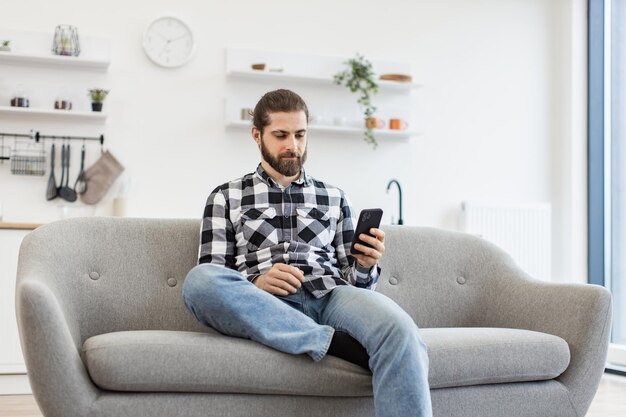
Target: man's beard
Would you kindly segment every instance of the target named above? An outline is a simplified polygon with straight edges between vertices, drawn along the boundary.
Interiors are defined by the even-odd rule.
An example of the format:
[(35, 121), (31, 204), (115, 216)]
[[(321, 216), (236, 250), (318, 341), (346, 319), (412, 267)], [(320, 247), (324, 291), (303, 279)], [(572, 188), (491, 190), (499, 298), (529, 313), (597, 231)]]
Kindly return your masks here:
[[(261, 137), (260, 146), (261, 152), (264, 159), (274, 170), (283, 175), (288, 177), (293, 176), (299, 173), (306, 160), (307, 154), (307, 150), (306, 148), (301, 156), (294, 152), (286, 152), (274, 157), (265, 146), (262, 138)], [(283, 159), (286, 157), (296, 157), (296, 159)]]

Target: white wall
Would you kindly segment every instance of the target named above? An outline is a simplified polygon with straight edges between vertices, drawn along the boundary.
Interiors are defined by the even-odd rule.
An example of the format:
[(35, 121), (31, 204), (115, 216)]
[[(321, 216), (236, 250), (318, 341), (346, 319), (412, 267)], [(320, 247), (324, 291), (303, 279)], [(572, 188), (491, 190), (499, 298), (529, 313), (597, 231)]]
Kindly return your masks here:
[[(106, 104), (110, 115), (105, 131), (108, 146), (125, 166), (132, 183), (127, 215), (147, 217), (200, 217), (207, 194), (214, 186), (253, 170), (260, 158), (252, 140), (240, 132), (224, 130), (223, 102), (227, 88), (224, 71), (224, 48), (232, 47), (351, 56), (357, 51), (374, 58), (409, 61), (413, 64), (415, 81), (424, 84), (417, 94), (416, 118), (422, 135), (409, 141), (397, 143), (383, 142), (374, 152), (359, 138), (310, 137), (308, 173), (346, 189), (357, 209), (379, 206), (386, 210), (385, 223), (396, 210), (396, 194), (385, 194), (386, 181), (395, 177), (402, 183), (405, 196), (404, 215), (406, 224), (455, 228), (461, 200), (512, 202), (550, 201), (554, 208), (555, 279), (584, 280), (584, 262), (570, 263), (571, 254), (584, 253), (584, 228), (571, 229), (585, 219), (580, 210), (581, 167), (572, 163), (584, 148), (584, 93), (584, 74), (572, 66), (583, 63), (581, 31), (584, 27), (584, 0), (399, 0), (379, 1), (359, 0), (303, 2), (280, 0), (227, 2), (209, 0), (84, 2), (79, 0), (35, 1), (12, 2), (0, 17), (0, 27), (51, 32), (59, 22), (77, 25), (81, 33), (112, 37), (113, 57), (107, 80), (112, 92)], [(141, 33), (152, 19), (165, 14), (177, 15), (190, 23), (199, 41), (194, 61), (179, 70), (165, 70), (151, 64), (141, 50)], [(49, 221), (58, 218), (57, 203), (44, 201), (46, 180), (10, 176), (7, 164), (0, 165), (0, 197), (5, 221)], [(108, 214), (114, 189), (98, 210), (98, 214)]]

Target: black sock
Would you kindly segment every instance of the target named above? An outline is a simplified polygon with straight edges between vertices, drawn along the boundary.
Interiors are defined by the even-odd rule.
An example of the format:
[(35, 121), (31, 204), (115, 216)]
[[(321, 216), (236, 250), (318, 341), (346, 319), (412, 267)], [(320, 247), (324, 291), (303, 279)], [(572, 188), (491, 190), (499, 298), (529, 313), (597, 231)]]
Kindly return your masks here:
[(336, 330), (331, 341), (331, 343), (327, 353), (358, 365), (368, 370), (370, 369), (368, 364), (369, 360), (369, 355), (363, 346), (356, 340), (348, 334), (344, 332)]

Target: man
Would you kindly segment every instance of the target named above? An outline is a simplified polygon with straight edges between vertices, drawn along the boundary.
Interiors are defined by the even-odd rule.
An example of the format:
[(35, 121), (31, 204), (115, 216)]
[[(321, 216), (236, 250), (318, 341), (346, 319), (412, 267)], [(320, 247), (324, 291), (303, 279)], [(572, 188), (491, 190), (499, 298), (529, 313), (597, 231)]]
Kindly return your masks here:
[(344, 191), (310, 177), (303, 168), (306, 159), (308, 110), (302, 98), (289, 90), (275, 90), (264, 95), (254, 109), (252, 135), (260, 150), (262, 160), (255, 172), (217, 187), (208, 198), (203, 217), (198, 265), (190, 271), (184, 283), (183, 295), (186, 306), (199, 321), (227, 335), (251, 339), (289, 354), (308, 354), (315, 362), (332, 353), (372, 370), (375, 409), (378, 416), (432, 416), (431, 403), (427, 378), (428, 360), (425, 346), (412, 319), (395, 302), (374, 290), (380, 274), (379, 260), (384, 252), (385, 233), (376, 227), (359, 237), (372, 247), (356, 246), (360, 254), (349, 254), (354, 234), (353, 212)]

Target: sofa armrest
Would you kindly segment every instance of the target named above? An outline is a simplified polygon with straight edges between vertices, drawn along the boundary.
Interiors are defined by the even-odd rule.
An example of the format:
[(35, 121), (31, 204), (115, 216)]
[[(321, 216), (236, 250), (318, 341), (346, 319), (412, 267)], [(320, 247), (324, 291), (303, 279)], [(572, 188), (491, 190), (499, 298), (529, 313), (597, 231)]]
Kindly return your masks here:
[(579, 416), (584, 416), (594, 396), (604, 370), (608, 348), (612, 313), (610, 291), (597, 285), (556, 283), (538, 281), (530, 278), (523, 272), (514, 267), (508, 267), (499, 271), (499, 279), (491, 280), (494, 284), (488, 294), (490, 302), (485, 304), (482, 320), (487, 326), (526, 329), (552, 334), (562, 338), (569, 344), (571, 359), (568, 368), (558, 379), (566, 388), (573, 406)]
[(40, 407), (48, 417), (76, 417), (89, 415), (89, 409), (97, 397), (99, 392), (89, 377), (70, 329), (77, 327), (70, 322), (53, 290), (40, 280), (20, 277), (16, 289), (16, 311), (21, 343), (31, 386)]

